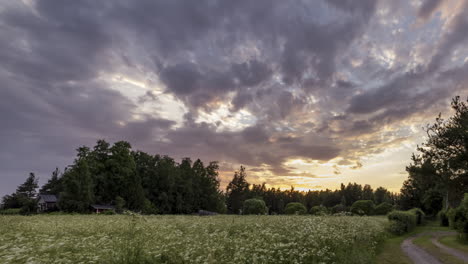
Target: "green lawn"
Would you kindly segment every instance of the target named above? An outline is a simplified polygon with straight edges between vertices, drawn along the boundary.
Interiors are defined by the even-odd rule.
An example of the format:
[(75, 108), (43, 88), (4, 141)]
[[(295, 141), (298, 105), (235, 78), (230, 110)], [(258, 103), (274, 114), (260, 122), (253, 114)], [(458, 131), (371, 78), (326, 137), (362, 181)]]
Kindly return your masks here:
[(463, 244), (458, 240), (456, 236), (444, 236), (439, 239), (439, 242), (449, 247), (459, 250), (463, 252), (468, 253), (468, 244)]

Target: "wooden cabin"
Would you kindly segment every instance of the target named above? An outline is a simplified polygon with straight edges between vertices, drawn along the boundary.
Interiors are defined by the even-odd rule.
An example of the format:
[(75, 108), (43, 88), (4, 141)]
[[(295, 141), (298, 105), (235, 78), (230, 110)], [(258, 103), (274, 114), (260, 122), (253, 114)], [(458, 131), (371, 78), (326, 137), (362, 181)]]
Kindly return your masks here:
[(52, 211), (57, 209), (57, 203), (58, 199), (57, 199), (56, 195), (46, 194), (39, 194), (38, 197), (38, 210), (39, 212), (43, 212)]

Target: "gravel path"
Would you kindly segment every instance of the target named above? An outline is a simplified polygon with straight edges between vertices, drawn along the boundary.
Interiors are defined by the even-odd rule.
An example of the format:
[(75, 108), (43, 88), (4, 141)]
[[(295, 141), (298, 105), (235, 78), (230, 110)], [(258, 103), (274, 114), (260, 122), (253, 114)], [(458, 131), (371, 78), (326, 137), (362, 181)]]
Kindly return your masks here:
[(443, 263), (419, 247), (413, 244), (412, 241), (418, 236), (413, 236), (404, 240), (402, 244), (401, 243), (401, 247), (403, 251), (415, 264), (443, 264)]
[(438, 260), (438, 259), (419, 247), (413, 244), (413, 239), (420, 236), (428, 235), (432, 236), (431, 241), (435, 245), (447, 253), (460, 259), (468, 263), (468, 255), (465, 253), (455, 249), (446, 246), (438, 242), (437, 239), (442, 236), (453, 235), (457, 232), (445, 231), (438, 231), (436, 232), (424, 232), (408, 238), (401, 243), (401, 247), (403, 251), (415, 264), (444, 264)]

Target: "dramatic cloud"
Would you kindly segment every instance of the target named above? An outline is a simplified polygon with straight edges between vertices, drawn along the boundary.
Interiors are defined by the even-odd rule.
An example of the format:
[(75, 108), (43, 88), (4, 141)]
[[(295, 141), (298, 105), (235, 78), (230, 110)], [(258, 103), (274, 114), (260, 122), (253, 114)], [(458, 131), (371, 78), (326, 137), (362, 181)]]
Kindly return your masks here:
[(62, 168), (72, 162), (75, 148), (83, 144), (91, 145), (98, 139), (130, 141), (134, 147), (153, 153), (168, 154), (176, 158), (189, 157), (221, 161), (224, 182), (240, 164), (248, 165), (251, 181), (284, 187), (295, 183), (302, 188), (336, 187), (342, 180), (381, 184), (394, 189), (399, 187), (404, 176), (400, 174), (414, 147), (421, 139), (421, 128), (440, 112), (446, 112), (449, 101), (455, 95), (468, 96), (468, 1), (427, 0), (423, 1), (332, 0), (287, 2), (283, 1), (214, 0), (62, 1), (31, 0), (0, 3), (0, 123), (0, 195), (12, 191), (31, 170), (45, 180), (56, 166)]

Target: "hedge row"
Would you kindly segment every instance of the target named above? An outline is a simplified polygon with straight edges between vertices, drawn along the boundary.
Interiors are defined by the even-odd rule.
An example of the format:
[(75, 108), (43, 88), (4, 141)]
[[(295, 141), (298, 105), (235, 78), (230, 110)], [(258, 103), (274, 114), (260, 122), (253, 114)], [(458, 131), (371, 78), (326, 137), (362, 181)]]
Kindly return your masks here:
[(17, 215), (21, 213), (21, 208), (12, 208), (8, 209), (0, 210), (0, 215)]
[(438, 213), (438, 215), (441, 226), (448, 226), (453, 229), (457, 230), (459, 234), (459, 238), (463, 241), (468, 242), (468, 193), (465, 193), (464, 198), (461, 203), (457, 208), (451, 208), (448, 210), (443, 210)]
[[(309, 213), (313, 215), (322, 215), (337, 214), (335, 215), (344, 214), (349, 214), (348, 210), (354, 215), (385, 215), (393, 209), (393, 205), (386, 202), (384, 202), (376, 206), (371, 200), (359, 200), (354, 202), (350, 208), (346, 207), (345, 205), (339, 204), (331, 208), (329, 208), (322, 206), (314, 206), (310, 209)], [(262, 199), (255, 198), (244, 201), (242, 213), (245, 214), (268, 214), (268, 209)], [(290, 215), (295, 214), (300, 215), (307, 214), (307, 209), (302, 203), (298, 202), (291, 202), (286, 205), (284, 213)]]
[(406, 211), (402, 211), (394, 210), (388, 214), (388, 219), (390, 220), (389, 231), (394, 234), (399, 235), (412, 231), (416, 226), (424, 224), (424, 220), (425, 216), (424, 212), (418, 208), (416, 208)]

